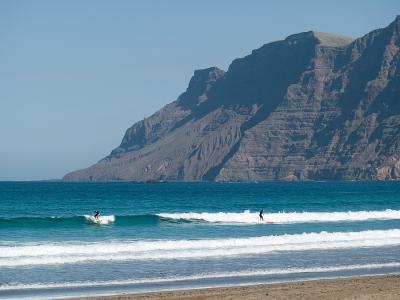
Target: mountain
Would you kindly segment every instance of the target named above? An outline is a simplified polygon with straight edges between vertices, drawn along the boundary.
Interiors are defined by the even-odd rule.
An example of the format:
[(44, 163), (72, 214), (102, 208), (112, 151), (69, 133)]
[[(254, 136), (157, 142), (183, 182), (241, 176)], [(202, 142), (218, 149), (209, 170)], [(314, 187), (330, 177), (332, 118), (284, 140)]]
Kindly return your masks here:
[(175, 101), (167, 105), (150, 117), (136, 123), (127, 130), (120, 145), (107, 156), (91, 167), (67, 174), (64, 180), (131, 180), (135, 181), (188, 180), (235, 181), (264, 180), (378, 180), (400, 179), (400, 16), (387, 27), (375, 30), (356, 40), (341, 36), (311, 31), (292, 35), (281, 41), (272, 42), (252, 51), (250, 55), (233, 61), (226, 72), (215, 67), (195, 71), (186, 91)]

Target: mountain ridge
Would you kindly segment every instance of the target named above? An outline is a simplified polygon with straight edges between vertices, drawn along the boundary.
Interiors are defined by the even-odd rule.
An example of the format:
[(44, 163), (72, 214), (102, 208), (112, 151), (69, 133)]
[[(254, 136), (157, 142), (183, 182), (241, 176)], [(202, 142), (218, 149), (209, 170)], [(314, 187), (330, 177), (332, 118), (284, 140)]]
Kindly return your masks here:
[(208, 180), (215, 181), (284, 180), (385, 180), (400, 178), (400, 53), (400, 20), (398, 16), (388, 27), (375, 30), (356, 40), (338, 35), (310, 31), (292, 35), (283, 40), (265, 44), (248, 55), (233, 61), (226, 72), (216, 67), (195, 71), (186, 90), (173, 102), (165, 106), (150, 117), (136, 123), (127, 130), (120, 145), (106, 157), (89, 168), (67, 174), (64, 180)]

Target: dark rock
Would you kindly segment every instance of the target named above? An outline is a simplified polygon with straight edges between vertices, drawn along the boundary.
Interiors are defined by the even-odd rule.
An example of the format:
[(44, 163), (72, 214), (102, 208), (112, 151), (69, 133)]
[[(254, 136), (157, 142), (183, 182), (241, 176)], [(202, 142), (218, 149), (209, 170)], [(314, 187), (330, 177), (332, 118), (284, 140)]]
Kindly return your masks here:
[(216, 68), (195, 71), (187, 89), (179, 98), (150, 117), (135, 124), (127, 130), (120, 146), (112, 151), (110, 155), (89, 168), (67, 174), (65, 180), (131, 180), (135, 181), (200, 180), (238, 181), (249, 180), (387, 180), (400, 179), (400, 17), (387, 27), (376, 30), (354, 41), (346, 37), (312, 31), (289, 36), (284, 40), (267, 44), (243, 58), (234, 60), (226, 73)]

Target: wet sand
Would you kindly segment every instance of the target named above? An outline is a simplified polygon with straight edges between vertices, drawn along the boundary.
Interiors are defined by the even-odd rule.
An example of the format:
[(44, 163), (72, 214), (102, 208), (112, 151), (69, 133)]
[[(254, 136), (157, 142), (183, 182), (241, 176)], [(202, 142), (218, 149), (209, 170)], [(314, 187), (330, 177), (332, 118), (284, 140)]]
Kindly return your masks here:
[(355, 299), (363, 300), (377, 299), (400, 299), (400, 275), (386, 275), (384, 276), (358, 277), (354, 278), (332, 279), (270, 284), (217, 288), (199, 289), (179, 291), (124, 295), (78, 298), (81, 300), (91, 300), (95, 299), (110, 300), (126, 300), (130, 299), (139, 300), (176, 300), (181, 299), (200, 300), (224, 300), (243, 299), (247, 300), (264, 299)]

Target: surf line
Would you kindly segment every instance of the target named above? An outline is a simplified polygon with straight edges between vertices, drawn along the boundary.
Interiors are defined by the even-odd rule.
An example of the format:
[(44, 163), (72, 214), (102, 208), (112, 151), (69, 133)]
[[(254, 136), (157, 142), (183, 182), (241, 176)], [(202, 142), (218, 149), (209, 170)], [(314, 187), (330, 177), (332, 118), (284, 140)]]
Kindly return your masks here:
[[(268, 221), (264, 223), (270, 224), (279, 223), (279, 224), (302, 223), (340, 222), (368, 221), (371, 220), (400, 220), (400, 210), (395, 210), (387, 209), (380, 211), (361, 211), (327, 212), (269, 212), (264, 214), (264, 218)], [(204, 212), (170, 213), (159, 213), (158, 216), (165, 218), (177, 220), (196, 220), (214, 223), (246, 223), (253, 224), (262, 223), (259, 217), (259, 213), (247, 210), (241, 213), (233, 212)]]

